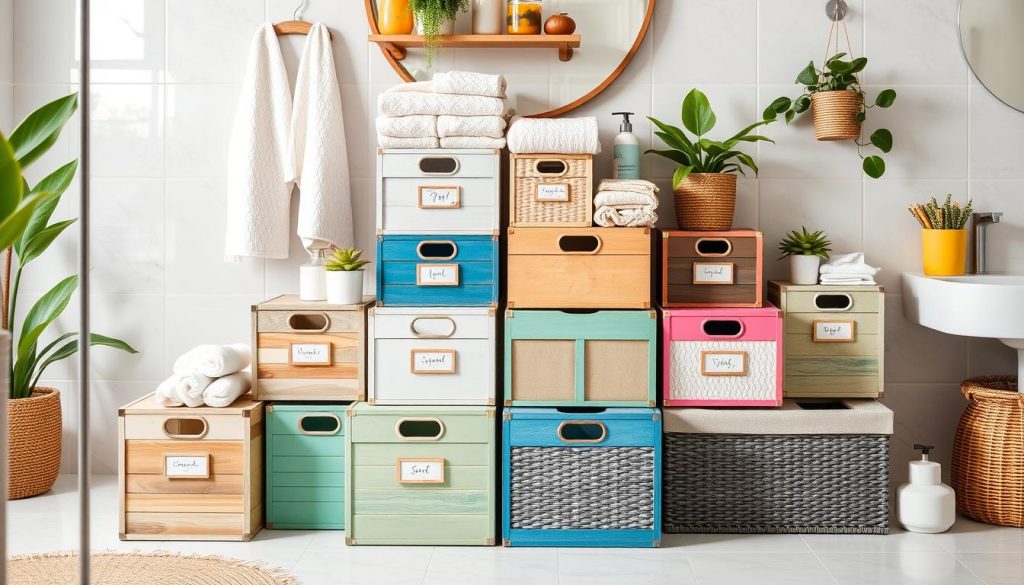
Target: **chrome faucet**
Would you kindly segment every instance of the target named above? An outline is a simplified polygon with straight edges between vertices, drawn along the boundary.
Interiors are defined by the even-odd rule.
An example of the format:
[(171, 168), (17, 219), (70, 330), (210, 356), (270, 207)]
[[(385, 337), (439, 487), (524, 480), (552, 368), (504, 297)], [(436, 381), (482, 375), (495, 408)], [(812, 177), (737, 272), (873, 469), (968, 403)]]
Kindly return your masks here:
[(974, 246), (972, 260), (972, 268), (971, 272), (974, 274), (987, 274), (986, 260), (987, 252), (987, 228), (990, 224), (999, 223), (1000, 219), (1003, 214), (1002, 212), (977, 212), (972, 214), (972, 229)]

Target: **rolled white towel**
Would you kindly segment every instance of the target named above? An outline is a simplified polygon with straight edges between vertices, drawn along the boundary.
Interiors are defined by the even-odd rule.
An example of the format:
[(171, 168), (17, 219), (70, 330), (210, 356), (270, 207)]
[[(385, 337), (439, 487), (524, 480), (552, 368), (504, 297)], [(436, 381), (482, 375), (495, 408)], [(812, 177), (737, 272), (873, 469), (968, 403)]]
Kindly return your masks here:
[(502, 75), (498, 75), (461, 71), (436, 72), (432, 80), (432, 90), (437, 93), (448, 94), (474, 95), (501, 98), (506, 98), (506, 80)]
[(601, 150), (596, 117), (564, 118), (527, 118), (517, 117), (512, 119), (507, 135), (509, 150), (514, 153), (552, 153), (575, 154), (599, 154)]
[(403, 138), (438, 137), (437, 116), (429, 115), (412, 115), (398, 117), (378, 116), (375, 123), (378, 135)]
[(480, 137), (503, 138), (505, 128), (507, 124), (505, 118), (501, 116), (458, 116), (442, 115), (437, 117), (436, 128), (438, 138), (471, 136)]
[(433, 137), (404, 138), (381, 135), (377, 137), (378, 146), (385, 148), (397, 148), (422, 149), (439, 148), (439, 140)]
[(238, 398), (250, 390), (251, 384), (251, 374), (246, 371), (241, 371), (214, 380), (203, 392), (203, 401), (207, 406), (220, 408), (229, 406)]
[(173, 374), (159, 384), (154, 394), (156, 400), (159, 405), (165, 407), (179, 407), (185, 405), (178, 397), (176, 387), (180, 374)]
[(178, 399), (187, 406), (192, 407), (202, 406), (203, 402), (203, 393), (213, 381), (213, 379), (198, 372), (182, 374), (177, 377), (175, 385), (175, 392)]
[(197, 346), (179, 357), (173, 365), (173, 372), (179, 374), (185, 374), (197, 372), (209, 377), (214, 378), (237, 372), (247, 367), (251, 360), (251, 350), (248, 344), (241, 343), (226, 345), (205, 344)]
[(846, 254), (834, 255), (828, 261), (820, 267), (820, 274), (827, 274), (858, 275), (875, 276), (881, 269), (865, 264), (863, 252), (855, 252)]
[(440, 144), (441, 148), (461, 149), (502, 149), (506, 144), (506, 140), (502, 138), (479, 137), (473, 136), (450, 136), (452, 137), (440, 138)]

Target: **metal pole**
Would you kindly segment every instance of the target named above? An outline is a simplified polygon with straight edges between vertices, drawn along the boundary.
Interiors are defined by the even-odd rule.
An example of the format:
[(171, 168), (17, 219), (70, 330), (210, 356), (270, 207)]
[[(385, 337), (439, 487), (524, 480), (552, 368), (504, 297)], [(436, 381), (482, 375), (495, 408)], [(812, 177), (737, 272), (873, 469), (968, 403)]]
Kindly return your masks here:
[(80, 306), (78, 343), (79, 347), (79, 359), (78, 376), (80, 392), (78, 419), (78, 454), (79, 536), (79, 585), (91, 585), (90, 556), (90, 471), (89, 426), (90, 386), (89, 363), (90, 302), (89, 271), (89, 233), (90, 213), (89, 204), (90, 180), (90, 0), (79, 0), (80, 18), (80, 106), (79, 110), (81, 125), (80, 162), (81, 173), (79, 200), (79, 244), (78, 265)]

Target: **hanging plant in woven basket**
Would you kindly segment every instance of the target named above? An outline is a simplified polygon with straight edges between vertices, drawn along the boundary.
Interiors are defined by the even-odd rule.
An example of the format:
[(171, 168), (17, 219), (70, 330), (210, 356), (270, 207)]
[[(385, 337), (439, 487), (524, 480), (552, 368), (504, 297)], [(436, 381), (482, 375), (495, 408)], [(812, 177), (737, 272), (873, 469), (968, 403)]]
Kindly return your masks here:
[[(867, 110), (874, 107), (889, 108), (894, 102), (897, 94), (892, 88), (881, 91), (869, 106), (858, 75), (867, 67), (868, 60), (864, 57), (852, 58), (852, 48), (845, 22), (840, 21), (838, 13), (834, 13), (822, 68), (818, 69), (813, 60), (797, 76), (796, 83), (804, 86), (804, 92), (794, 100), (785, 96), (777, 98), (763, 112), (763, 120), (774, 120), (782, 114), (788, 124), (799, 114), (811, 109), (816, 138), (820, 141), (854, 140), (857, 145), (864, 172), (872, 178), (880, 178), (885, 172), (885, 160), (877, 155), (865, 156), (865, 149), (874, 147), (883, 153), (889, 153), (893, 145), (892, 133), (888, 129), (880, 128), (871, 133), (867, 142), (862, 140), (862, 124), (865, 120)], [(839, 52), (838, 28), (841, 23), (846, 38), (848, 52)]]

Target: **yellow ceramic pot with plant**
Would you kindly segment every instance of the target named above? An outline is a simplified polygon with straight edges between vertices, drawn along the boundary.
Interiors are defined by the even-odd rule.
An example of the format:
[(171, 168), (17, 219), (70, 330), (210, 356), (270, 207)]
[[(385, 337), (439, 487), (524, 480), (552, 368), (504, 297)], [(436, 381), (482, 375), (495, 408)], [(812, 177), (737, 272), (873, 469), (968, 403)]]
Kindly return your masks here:
[(928, 202), (923, 204), (912, 204), (909, 208), (922, 227), (922, 249), (923, 271), (926, 276), (959, 276), (965, 273), (967, 246), (967, 231), (964, 227), (971, 215), (972, 202), (970, 199), (962, 208), (958, 202), (952, 202), (950, 194), (941, 206), (934, 197)]

